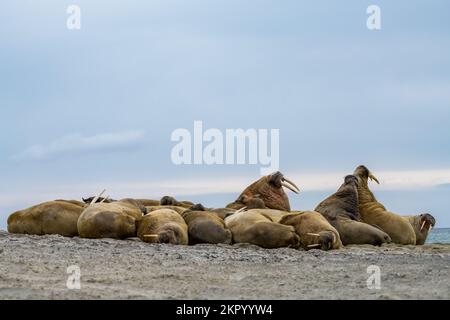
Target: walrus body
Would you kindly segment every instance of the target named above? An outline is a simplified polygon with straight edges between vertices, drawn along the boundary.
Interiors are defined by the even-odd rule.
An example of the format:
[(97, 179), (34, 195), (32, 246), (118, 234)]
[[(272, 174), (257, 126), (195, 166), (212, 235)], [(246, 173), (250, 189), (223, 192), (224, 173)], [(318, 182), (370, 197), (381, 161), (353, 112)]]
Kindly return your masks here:
[(80, 216), (77, 224), (80, 237), (91, 238), (115, 238), (122, 239), (136, 236), (136, 224), (142, 217), (141, 205), (133, 204), (131, 200), (127, 199), (125, 202), (117, 201), (109, 203), (95, 203), (87, 207)]
[(416, 245), (423, 245), (426, 241), (428, 235), (430, 231), (435, 225), (435, 218), (431, 215), (425, 212), (425, 214), (405, 216), (402, 217), (410, 223), (414, 230), (416, 237)]
[(342, 247), (342, 243), (338, 232), (320, 213), (313, 211), (306, 211), (302, 212), (294, 212), (283, 217), (280, 221), (281, 224), (289, 225), (293, 226), (300, 239), (300, 246), (306, 250), (315, 248), (319, 248), (323, 250), (338, 249)]
[(179, 206), (166, 205), (162, 206), (163, 205), (158, 205), (156, 206), (146, 206), (147, 212), (150, 213), (150, 212), (162, 209), (170, 209), (175, 211), (180, 214), (181, 214), (189, 209)]
[(359, 212), (363, 221), (369, 224), (378, 226), (389, 235), (394, 243), (406, 245), (416, 245), (416, 234), (410, 222), (403, 217), (389, 211), (380, 203), (377, 200), (368, 187), (368, 178), (379, 182), (365, 166), (358, 166), (353, 174), (358, 180), (357, 186), (359, 201)]
[(210, 211), (189, 211), (183, 212), (182, 216), (188, 226), (189, 240), (189, 244), (207, 243), (214, 244), (222, 243), (227, 244), (232, 244), (232, 234), (226, 227), (223, 219), (217, 213)]
[(54, 200), (56, 201), (45, 202), (20, 211), (18, 211), (10, 215), (7, 222), (8, 226), (8, 232), (13, 233), (41, 235), (48, 234), (58, 234), (64, 236), (72, 237), (78, 235), (77, 222), (79, 217), (84, 209), (84, 204), (81, 202), (73, 200)]
[(234, 242), (239, 243), (251, 243), (266, 248), (270, 248), (289, 247), (298, 248), (300, 244), (299, 236), (296, 233), (294, 227), (277, 223), (288, 213), (286, 212), (276, 210), (258, 209), (252, 209), (252, 210), (236, 213), (230, 216), (225, 219), (225, 224), (232, 233)]
[(181, 245), (188, 245), (188, 227), (183, 218), (175, 211), (167, 208), (153, 211), (147, 214), (138, 222), (137, 235), (142, 241), (152, 243), (167, 243)]
[(265, 176), (248, 186), (240, 195), (237, 200), (227, 205), (226, 208), (236, 209), (240, 209), (244, 207), (248, 207), (248, 203), (257, 200), (263, 204), (256, 207), (261, 207), (285, 211), (290, 211), (290, 206), (288, 198), (282, 187), (285, 187), (298, 194), (299, 190), (298, 187), (293, 183), (284, 177), (282, 173), (276, 171), (275, 173)]
[(350, 175), (345, 177), (344, 182), (334, 194), (327, 198), (318, 205), (315, 210), (323, 215), (328, 221), (339, 233), (343, 245), (356, 244), (364, 244), (379, 245), (390, 242), (391, 240), (388, 234), (376, 227), (360, 221), (358, 194), (357, 187), (358, 181), (355, 176)]

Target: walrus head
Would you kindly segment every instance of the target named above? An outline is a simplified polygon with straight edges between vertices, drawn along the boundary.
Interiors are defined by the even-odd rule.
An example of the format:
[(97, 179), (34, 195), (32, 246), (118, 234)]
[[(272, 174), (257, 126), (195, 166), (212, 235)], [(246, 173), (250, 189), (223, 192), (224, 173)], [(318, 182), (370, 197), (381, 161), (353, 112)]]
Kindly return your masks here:
[(168, 229), (161, 232), (158, 235), (158, 243), (162, 243), (167, 244), (171, 243), (172, 244), (176, 244), (177, 239), (174, 231), (170, 229)]
[[(98, 197), (96, 201), (96, 203), (110, 203), (116, 201), (112, 199), (111, 199), (107, 197), (107, 198), (102, 197)], [(90, 204), (96, 197), (94, 196), (93, 196), (86, 198), (82, 198), (82, 202)]]
[(352, 175), (347, 175), (344, 179), (344, 183), (345, 185), (349, 185), (353, 184), (356, 185), (358, 184), (358, 180), (356, 176)]
[(196, 204), (192, 206), (187, 210), (191, 211), (206, 211), (206, 209), (202, 204), (198, 203), (199, 204)]
[(168, 196), (163, 196), (160, 201), (160, 205), (164, 205), (175, 206), (179, 203), (178, 202), (174, 197)]
[(245, 203), (251, 203), (255, 206), (262, 206), (268, 208), (286, 211), (290, 211), (290, 206), (288, 198), (283, 188), (284, 187), (296, 193), (299, 193), (299, 188), (292, 182), (286, 178), (280, 171), (265, 176), (248, 186), (241, 194), (236, 202), (246, 205)]
[(428, 213), (424, 213), (419, 215), (420, 231), (421, 232), (425, 232), (425, 231), (429, 232), (435, 225), (436, 221), (434, 217), (430, 214)]
[(358, 178), (361, 179), (367, 183), (368, 178), (369, 179), (376, 182), (378, 184), (380, 184), (378, 180), (365, 165), (361, 165), (357, 167), (354, 172), (353, 175)]

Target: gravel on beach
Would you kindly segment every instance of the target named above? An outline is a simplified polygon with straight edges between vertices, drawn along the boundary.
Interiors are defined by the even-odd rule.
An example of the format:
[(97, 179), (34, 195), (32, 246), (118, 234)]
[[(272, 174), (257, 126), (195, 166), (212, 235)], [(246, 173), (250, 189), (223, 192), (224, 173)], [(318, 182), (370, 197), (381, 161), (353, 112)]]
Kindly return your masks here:
[[(325, 252), (318, 250), (303, 251), (288, 248), (274, 249), (264, 249), (249, 244), (180, 246), (147, 244), (135, 238), (125, 240), (68, 238), (56, 235), (39, 236), (11, 234), (0, 230), (0, 299), (450, 299), (450, 244), (429, 244), (421, 246), (401, 246), (389, 244), (378, 247), (368, 245), (360, 246), (348, 246), (343, 249)], [(69, 289), (66, 284), (70, 276), (66, 269), (74, 264), (80, 268), (80, 289)], [(380, 271), (380, 288), (376, 288), (374, 269), (367, 268), (372, 265), (378, 266)]]

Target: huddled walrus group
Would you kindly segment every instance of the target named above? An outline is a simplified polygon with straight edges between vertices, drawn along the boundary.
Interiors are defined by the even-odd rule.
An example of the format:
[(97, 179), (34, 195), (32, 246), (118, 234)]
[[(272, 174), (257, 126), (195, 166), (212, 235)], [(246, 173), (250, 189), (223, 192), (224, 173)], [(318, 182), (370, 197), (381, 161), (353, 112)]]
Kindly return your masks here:
[(189, 201), (178, 201), (173, 197), (165, 196), (159, 200), (141, 199), (128, 199), (115, 200), (99, 196), (87, 198), (82, 201), (70, 200), (55, 200), (39, 204), (11, 214), (8, 219), (8, 232), (13, 233), (32, 234), (36, 235), (55, 234), (70, 237), (123, 239), (137, 237), (148, 243), (165, 243), (177, 245), (250, 243), (265, 248), (289, 247), (294, 248), (332, 250), (351, 244), (369, 244), (378, 246), (390, 242), (407, 245), (421, 245), (425, 243), (428, 234), (435, 224), (435, 218), (428, 213), (416, 215), (401, 215), (388, 211), (375, 197), (368, 185), (369, 180), (379, 183), (378, 179), (364, 166), (358, 166), (353, 174), (345, 176), (343, 183), (336, 192), (318, 204), (314, 210), (304, 211), (291, 211), (289, 200), (283, 188), (299, 193), (299, 188), (281, 173), (277, 172), (263, 177), (249, 185), (235, 201), (222, 208), (206, 208), (201, 204), (195, 204)]

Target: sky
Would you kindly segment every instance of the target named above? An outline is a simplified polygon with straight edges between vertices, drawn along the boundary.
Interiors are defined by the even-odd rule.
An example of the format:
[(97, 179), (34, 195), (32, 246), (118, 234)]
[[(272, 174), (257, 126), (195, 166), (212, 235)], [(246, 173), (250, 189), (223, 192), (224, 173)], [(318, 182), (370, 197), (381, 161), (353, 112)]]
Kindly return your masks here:
[[(0, 228), (5, 229), (7, 216), (12, 212), (40, 202), (60, 198), (79, 198), (96, 194), (104, 188), (112, 198), (131, 197), (159, 198), (167, 194), (204, 203), (209, 206), (222, 206), (234, 200), (243, 188), (260, 177), (260, 165), (175, 165), (171, 159), (171, 132), (182, 127), (193, 133), (194, 121), (202, 121), (204, 129), (279, 129), (280, 170), (303, 190), (300, 195), (289, 194), (294, 209), (310, 209), (340, 186), (343, 177), (360, 164), (366, 164), (379, 179), (382, 185), (370, 187), (389, 210), (404, 214), (429, 212), (437, 218), (437, 227), (450, 227), (450, 133), (450, 3), (446, 1), (320, 1), (215, 0), (89, 1), (85, 0), (49, 1), (2, 0), (0, 4)], [(67, 7), (74, 4), (81, 8), (81, 30), (70, 30), (66, 28)], [(381, 10), (381, 30), (369, 30), (366, 25), (368, 5), (377, 4)]]

